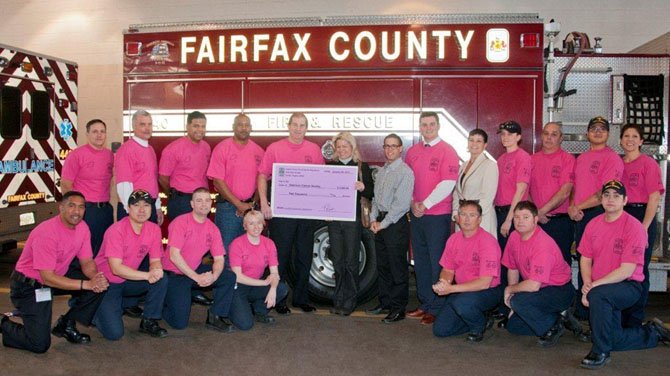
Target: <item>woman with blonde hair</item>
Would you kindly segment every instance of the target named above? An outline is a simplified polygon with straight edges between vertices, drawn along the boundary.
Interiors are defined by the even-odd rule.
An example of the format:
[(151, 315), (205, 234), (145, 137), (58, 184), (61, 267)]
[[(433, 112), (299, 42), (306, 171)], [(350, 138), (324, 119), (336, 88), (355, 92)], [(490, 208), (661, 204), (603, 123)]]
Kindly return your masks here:
[(329, 165), (358, 166), (358, 179), (356, 183), (357, 197), (357, 210), (355, 222), (343, 221), (331, 221), (328, 225), (330, 244), (330, 255), (335, 271), (335, 289), (331, 313), (344, 316), (349, 315), (355, 308), (357, 303), (359, 268), (359, 256), (361, 240), (362, 227), (360, 202), (361, 196), (371, 199), (373, 195), (373, 182), (370, 168), (367, 163), (362, 162), (354, 136), (348, 132), (341, 132), (332, 139), (335, 150), (335, 154)]

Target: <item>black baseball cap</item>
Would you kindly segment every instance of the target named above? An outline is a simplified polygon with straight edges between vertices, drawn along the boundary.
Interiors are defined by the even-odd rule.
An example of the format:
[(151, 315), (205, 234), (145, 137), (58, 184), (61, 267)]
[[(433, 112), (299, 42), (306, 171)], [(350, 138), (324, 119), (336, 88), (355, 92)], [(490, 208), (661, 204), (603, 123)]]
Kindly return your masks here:
[(603, 193), (607, 190), (611, 189), (620, 194), (624, 196), (626, 196), (626, 190), (624, 186), (620, 181), (616, 180), (610, 180), (604, 184), (601, 190), (601, 193)]
[(154, 201), (150, 194), (147, 191), (140, 189), (133, 191), (128, 200), (128, 205), (132, 205), (140, 201), (144, 201), (149, 204), (151, 205), (155, 202)]
[(590, 129), (593, 125), (597, 124), (601, 124), (605, 127), (608, 132), (610, 128), (610, 125), (608, 120), (601, 116), (596, 116), (589, 121), (587, 129)]
[(520, 124), (515, 121), (511, 120), (499, 124), (499, 127), (497, 133), (501, 133), (501, 131), (505, 130), (509, 132), (510, 133), (514, 133), (521, 134), (522, 130)]

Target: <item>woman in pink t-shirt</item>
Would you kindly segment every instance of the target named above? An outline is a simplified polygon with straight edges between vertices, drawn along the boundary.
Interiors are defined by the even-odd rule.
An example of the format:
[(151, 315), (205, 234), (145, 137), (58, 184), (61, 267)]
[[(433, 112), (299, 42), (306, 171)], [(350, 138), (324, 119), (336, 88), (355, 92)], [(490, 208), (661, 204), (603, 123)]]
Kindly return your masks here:
[(627, 191), (628, 201), (624, 210), (639, 220), (647, 231), (648, 241), (645, 251), (644, 266), (644, 274), (645, 278), (642, 284), (643, 290), (641, 299), (636, 305), (623, 312), (622, 319), (625, 324), (638, 325), (642, 323), (645, 317), (644, 310), (648, 297), (649, 287), (649, 273), (648, 269), (656, 236), (657, 227), (656, 214), (661, 197), (665, 190), (661, 177), (661, 171), (657, 162), (649, 156), (641, 153), (641, 147), (644, 141), (643, 132), (640, 126), (635, 124), (627, 124), (622, 127), (620, 134), (620, 143), (624, 151), (624, 168), (621, 180)]
[[(245, 214), (243, 223), (246, 233), (238, 237), (231, 243), (229, 253), (229, 260), (232, 271), (237, 275), (237, 283), (229, 316), (234, 325), (241, 330), (249, 330), (253, 325), (254, 320), (266, 324), (275, 324), (275, 319), (268, 315), (268, 311), (279, 301), (283, 300), (288, 292), (287, 286), (280, 281), (276, 246), (272, 240), (261, 235), (264, 227), (264, 218), (262, 212), (251, 210)], [(265, 271), (268, 266), (270, 272), (264, 279)]]

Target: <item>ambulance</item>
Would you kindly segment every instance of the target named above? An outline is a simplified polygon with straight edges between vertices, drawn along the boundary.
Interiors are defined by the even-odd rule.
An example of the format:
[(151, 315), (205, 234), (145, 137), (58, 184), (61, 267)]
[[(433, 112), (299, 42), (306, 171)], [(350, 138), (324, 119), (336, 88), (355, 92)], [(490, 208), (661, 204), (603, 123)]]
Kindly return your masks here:
[[(131, 135), (130, 117), (135, 110), (144, 109), (152, 113), (155, 131), (150, 142), (159, 154), (168, 143), (185, 134), (185, 118), (193, 110), (203, 111), (208, 116), (207, 139), (213, 147), (224, 138), (232, 136), (233, 117), (242, 111), (250, 117), (253, 127), (252, 138), (263, 147), (287, 135), (287, 122), (291, 112), (306, 112), (309, 122), (308, 138), (321, 146), (326, 159), (333, 153), (329, 140), (340, 131), (349, 131), (356, 136), (363, 160), (375, 165), (383, 164), (382, 140), (388, 133), (397, 133), (408, 147), (420, 140), (418, 115), (423, 111), (437, 111), (441, 124), (440, 137), (452, 144), (463, 161), (467, 159), (467, 133), (474, 128), (484, 129), (491, 137), (487, 150), (494, 159), (504, 152), (495, 135), (499, 123), (513, 118), (525, 128), (521, 147), (530, 152), (538, 151), (541, 125), (549, 119), (560, 121), (564, 117), (572, 134), (567, 146), (578, 151), (586, 146), (583, 136), (587, 120), (594, 115), (612, 115), (610, 76), (621, 73), (618, 65), (594, 82), (604, 97), (596, 106), (578, 99), (583, 89), (570, 97), (573, 76), (587, 80), (591, 89), (591, 75), (580, 72), (580, 60), (571, 74), (560, 75), (577, 53), (545, 56), (545, 36), (556, 37), (556, 25), (547, 26), (537, 14), (480, 14), (323, 17), (132, 25), (124, 32), (124, 136)], [(315, 300), (329, 300), (334, 286), (334, 270), (329, 257), (328, 233), (325, 224), (315, 231), (310, 291)], [(371, 233), (364, 233), (360, 255), (361, 265), (360, 277), (361, 301), (375, 295), (376, 264)], [(668, 71), (668, 59), (660, 60), (661, 73)], [(635, 73), (633, 64), (626, 64), (623, 73)], [(664, 154), (665, 137), (661, 137), (661, 145), (655, 149)], [(620, 112), (621, 122), (626, 120), (624, 112)]]
[(77, 63), (0, 44), (0, 242), (3, 251), (16, 248), (16, 242), (26, 239), (29, 232), (39, 223), (57, 213), (57, 201), (61, 198), (60, 187), (60, 174), (63, 162), (70, 150), (76, 148), (77, 126), (77, 90), (78, 68)]

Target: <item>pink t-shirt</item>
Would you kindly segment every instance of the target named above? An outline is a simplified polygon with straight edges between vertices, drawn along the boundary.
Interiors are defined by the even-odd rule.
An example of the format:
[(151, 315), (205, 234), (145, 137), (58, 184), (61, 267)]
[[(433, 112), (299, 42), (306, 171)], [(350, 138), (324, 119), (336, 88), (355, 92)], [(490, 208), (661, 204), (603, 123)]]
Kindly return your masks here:
[(323, 164), (325, 163), (319, 146), (312, 142), (305, 140), (299, 145), (291, 143), (286, 137), (269, 145), (265, 153), (261, 163), (258, 169), (259, 173), (264, 175), (270, 180), (274, 163), (316, 164)]
[(480, 227), (474, 235), (468, 238), (464, 236), (462, 231), (456, 232), (449, 237), (439, 263), (443, 268), (454, 271), (456, 283), (461, 284), (477, 279), (481, 277), (489, 276), (493, 277), (490, 288), (500, 285), (500, 266), (501, 250), (496, 238)]
[(111, 150), (105, 148), (98, 150), (88, 144), (77, 148), (68, 154), (63, 167), (61, 175), (62, 179), (68, 180), (73, 182), (73, 190), (81, 192), (88, 202), (108, 202), (110, 199), (110, 185), (113, 172), (114, 156)]
[(219, 143), (214, 149), (207, 172), (207, 176), (211, 179), (219, 179), (223, 180), (237, 199), (242, 200), (247, 200), (253, 196), (257, 188), (257, 180), (258, 170), (264, 155), (263, 149), (250, 139), (246, 145), (241, 145), (235, 142), (232, 138), (228, 138)]
[[(419, 202), (425, 200), (432, 192), (439, 183), (444, 180), (451, 180), (455, 181), (458, 179), (459, 159), (457, 154), (452, 146), (443, 141), (441, 141), (434, 145), (429, 147), (424, 146), (423, 142), (414, 145), (407, 152), (405, 160), (407, 164), (412, 170), (415, 177), (413, 195), (412, 197), (414, 202)], [(449, 194), (446, 198), (433, 206), (424, 213), (428, 215), (434, 215), (449, 214), (452, 210), (452, 194)]]
[(156, 155), (152, 146), (144, 147), (132, 138), (130, 138), (119, 148), (116, 154), (114, 166), (116, 177), (116, 183), (129, 182), (133, 184), (133, 190), (144, 189), (154, 198), (158, 197), (159, 190), (158, 185), (158, 171)]
[(89, 228), (83, 220), (72, 229), (64, 225), (59, 214), (41, 223), (32, 230), (14, 269), (27, 277), (32, 278), (44, 283), (39, 272), (43, 270), (47, 271), (52, 270), (56, 275), (63, 276), (67, 273), (70, 264), (76, 256), (81, 260), (93, 258), (92, 254)]
[(522, 240), (520, 233), (517, 231), (513, 231), (508, 240), (501, 262), (510, 269), (518, 270), (521, 276), (525, 280), (531, 280), (541, 283), (541, 288), (548, 286), (561, 286), (571, 281), (572, 275), (571, 267), (565, 261), (559, 248), (553, 239), (538, 226), (528, 240)]
[(637, 265), (633, 274), (627, 279), (640, 282), (644, 280), (643, 268), (644, 262), (644, 253), (647, 243), (647, 234), (641, 223), (628, 213), (624, 212), (617, 220), (609, 223), (605, 221), (605, 214), (599, 215), (588, 223), (578, 248), (579, 253), (593, 260), (592, 271), (592, 280), (595, 281), (603, 277), (619, 267), (623, 263), (633, 263)]
[(170, 187), (185, 193), (191, 193), (196, 189), (202, 187), (208, 187), (208, 182), (206, 177), (206, 173), (211, 153), (211, 148), (206, 141), (201, 141), (197, 143), (193, 143), (186, 135), (170, 143), (162, 152), (159, 167), (159, 175), (168, 176), (170, 183)]
[(624, 167), (622, 159), (609, 147), (598, 150), (590, 150), (577, 157), (575, 167), (574, 203), (578, 205), (600, 190), (606, 182), (615, 179), (621, 179)]
[(271, 266), (278, 266), (277, 251), (274, 242), (270, 239), (264, 236), (260, 236), (260, 242), (257, 246), (250, 242), (246, 233), (236, 238), (231, 244), (229, 254), (230, 267), (241, 267), (242, 273), (250, 278), (259, 279), (263, 276), (266, 267)]
[[(507, 152), (500, 156), (497, 162), (499, 172), (497, 192), (494, 205), (499, 206), (503, 206), (510, 205), (515, 194), (518, 183), (530, 183), (531, 161), (530, 155), (524, 150), (520, 148), (512, 152)], [(526, 190), (521, 200), (526, 200), (528, 196), (528, 190)]]
[(162, 255), (162, 248), (160, 227), (156, 224), (148, 221), (144, 223), (140, 235), (136, 234), (133, 229), (129, 217), (125, 217), (111, 226), (105, 233), (101, 249), (95, 260), (99, 272), (103, 272), (110, 283), (121, 283), (126, 280), (113, 274), (108, 262), (108, 258), (117, 258), (122, 259), (122, 264), (136, 270), (146, 255), (148, 254), (150, 259), (160, 259)]
[(211, 220), (206, 219), (204, 223), (200, 223), (195, 220), (192, 213), (186, 213), (175, 218), (170, 224), (168, 230), (168, 246), (162, 258), (162, 263), (164, 270), (172, 271), (177, 274), (184, 274), (173, 263), (170, 259), (170, 248), (174, 247), (180, 250), (180, 254), (191, 269), (196, 270), (201, 263), (204, 255), (209, 251), (213, 257), (224, 256), (225, 252), (220, 231)]
[[(530, 196), (538, 208), (542, 208), (561, 188), (565, 184), (570, 183), (574, 184), (574, 171), (575, 157), (561, 149), (555, 152), (548, 154), (541, 151), (532, 155), (531, 160), (532, 165), (530, 183)], [(569, 200), (567, 199), (548, 214), (567, 213), (569, 205)]]
[(657, 162), (653, 158), (643, 154), (632, 162), (624, 163), (624, 167), (621, 181), (626, 189), (628, 199), (628, 203), (648, 203), (650, 193), (658, 192), (662, 195), (665, 191), (661, 176), (661, 171)]

